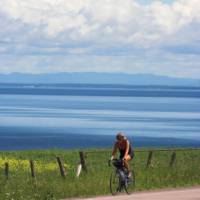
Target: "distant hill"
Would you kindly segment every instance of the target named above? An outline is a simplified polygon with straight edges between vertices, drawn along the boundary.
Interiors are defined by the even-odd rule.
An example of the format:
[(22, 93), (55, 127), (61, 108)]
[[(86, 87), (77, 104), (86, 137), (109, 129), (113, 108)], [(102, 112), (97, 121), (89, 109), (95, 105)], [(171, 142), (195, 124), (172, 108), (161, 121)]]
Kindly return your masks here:
[(200, 79), (177, 78), (170, 77), (164, 76), (160, 76), (148, 74), (133, 74), (111, 73), (61, 73), (39, 74), (30, 74), (16, 73), (12, 73), (10, 74), (0, 74), (0, 83), (47, 83), (45, 84), (52, 83), (70, 83), (75, 84), (73, 83), (94, 84), (114, 84), (137, 85), (153, 85), (178, 86), (200, 86)]

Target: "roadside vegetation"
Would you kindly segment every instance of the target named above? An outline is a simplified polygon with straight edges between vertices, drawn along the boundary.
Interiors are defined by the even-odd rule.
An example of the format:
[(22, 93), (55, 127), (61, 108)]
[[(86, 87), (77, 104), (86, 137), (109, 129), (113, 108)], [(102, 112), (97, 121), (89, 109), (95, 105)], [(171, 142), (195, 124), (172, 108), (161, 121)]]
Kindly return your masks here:
[[(0, 152), (0, 199), (5, 200), (51, 200), (68, 198), (73, 197), (85, 197), (105, 194), (109, 194), (109, 179), (112, 167), (108, 167), (108, 160), (110, 156), (110, 149), (85, 149), (87, 172), (82, 171), (79, 178), (76, 177), (76, 173), (77, 167), (80, 162), (79, 151), (77, 150), (55, 150), (27, 151), (5, 152)], [(135, 191), (163, 188), (188, 187), (189, 186), (200, 185), (200, 149), (192, 150), (186, 149), (178, 151), (173, 150), (161, 151), (159, 150), (153, 151), (152, 159), (150, 164), (147, 168), (147, 162), (149, 154), (149, 149), (137, 149), (135, 152), (135, 157), (132, 166), (136, 175), (136, 184)], [(57, 165), (56, 157), (60, 157), (63, 163), (66, 174), (65, 178), (61, 177), (58, 164)], [(31, 177), (31, 173), (29, 160), (33, 160), (35, 168), (35, 178)], [(176, 157), (172, 166), (170, 166), (171, 158), (174, 151), (176, 152)], [(8, 174), (6, 176), (5, 167), (5, 163), (9, 164)]]

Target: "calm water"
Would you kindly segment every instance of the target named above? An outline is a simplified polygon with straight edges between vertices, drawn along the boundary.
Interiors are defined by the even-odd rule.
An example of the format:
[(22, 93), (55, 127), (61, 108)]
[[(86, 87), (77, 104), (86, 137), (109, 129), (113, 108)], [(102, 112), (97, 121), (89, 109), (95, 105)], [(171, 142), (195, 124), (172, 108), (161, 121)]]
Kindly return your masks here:
[[(23, 149), (50, 148), (55, 147), (68, 148), (104, 146), (108, 146), (112, 145), (113, 135), (119, 131), (123, 131), (131, 138), (135, 138), (136, 144), (139, 146), (179, 145), (200, 146), (200, 88), (147, 87), (119, 86), (110, 86), (106, 85), (102, 86), (94, 85), (4, 85), (0, 87), (0, 149)], [(165, 138), (177, 138), (175, 139), (167, 139)]]

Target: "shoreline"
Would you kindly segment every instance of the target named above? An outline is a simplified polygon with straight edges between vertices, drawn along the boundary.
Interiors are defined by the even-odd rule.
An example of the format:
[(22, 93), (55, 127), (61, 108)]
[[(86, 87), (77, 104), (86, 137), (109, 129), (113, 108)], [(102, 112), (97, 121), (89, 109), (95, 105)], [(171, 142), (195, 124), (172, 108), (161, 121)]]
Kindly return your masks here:
[[(99, 148), (97, 149), (107, 148), (111, 148), (115, 140), (115, 135), (103, 135), (69, 134), (41, 134), (37, 133), (36, 135), (28, 134), (13, 133), (11, 134), (7, 134), (7, 137), (0, 133), (0, 151), (15, 151), (38, 150), (49, 150), (54, 149), (69, 150)], [(185, 139), (166, 137), (149, 137), (141, 136), (143, 137), (135, 136), (128, 136), (128, 138), (134, 148), (200, 148), (200, 140)]]

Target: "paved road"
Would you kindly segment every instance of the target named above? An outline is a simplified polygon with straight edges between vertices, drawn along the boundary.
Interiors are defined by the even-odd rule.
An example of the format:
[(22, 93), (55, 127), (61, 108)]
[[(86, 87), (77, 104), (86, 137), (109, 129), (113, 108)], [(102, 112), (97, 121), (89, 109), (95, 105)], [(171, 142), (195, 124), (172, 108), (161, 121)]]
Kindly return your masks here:
[[(200, 187), (196, 187), (194, 188), (171, 190), (160, 191), (142, 192), (138, 192), (131, 195), (119, 195), (112, 197), (114, 196), (103, 196), (101, 197), (87, 198), (83, 200), (200, 200)], [(76, 200), (81, 200), (80, 198)]]

